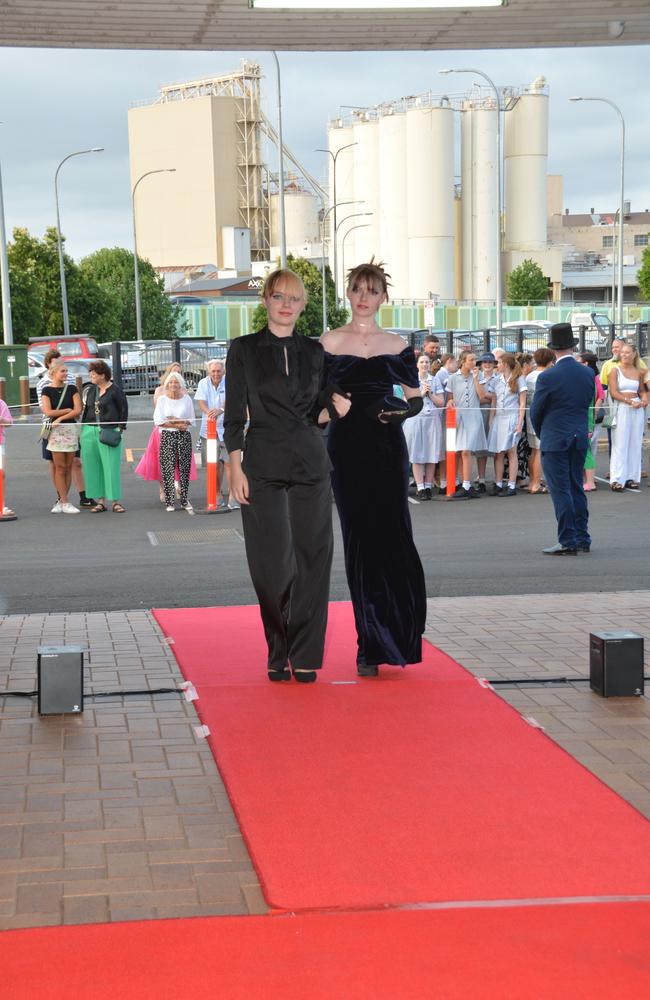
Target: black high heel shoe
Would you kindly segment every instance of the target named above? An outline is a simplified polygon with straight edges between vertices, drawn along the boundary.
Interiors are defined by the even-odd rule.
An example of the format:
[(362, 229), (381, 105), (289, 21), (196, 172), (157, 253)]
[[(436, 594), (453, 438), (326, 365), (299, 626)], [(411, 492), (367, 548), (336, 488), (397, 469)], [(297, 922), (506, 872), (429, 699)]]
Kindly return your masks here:
[(295, 680), (300, 683), (311, 683), (316, 681), (317, 677), (317, 671), (313, 670), (299, 670), (293, 669), (293, 675)]
[(281, 668), (279, 669), (268, 669), (268, 679), (275, 682), (282, 681), (289, 681), (291, 678), (291, 671), (287, 668)]
[(371, 665), (367, 664), (364, 657), (360, 656), (357, 659), (357, 675), (361, 677), (377, 677), (379, 673), (378, 665)]

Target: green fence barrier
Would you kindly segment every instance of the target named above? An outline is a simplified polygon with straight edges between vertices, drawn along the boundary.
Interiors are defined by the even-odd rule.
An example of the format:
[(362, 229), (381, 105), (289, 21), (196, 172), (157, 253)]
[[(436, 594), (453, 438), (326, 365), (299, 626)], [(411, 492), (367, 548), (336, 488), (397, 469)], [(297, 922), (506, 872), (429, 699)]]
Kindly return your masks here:
[[(189, 329), (179, 331), (179, 336), (184, 338), (201, 337), (222, 341), (231, 340), (252, 331), (252, 316), (258, 304), (257, 299), (218, 299), (214, 303), (182, 306), (180, 327), (186, 322)], [(435, 305), (435, 321), (432, 328), (439, 331), (454, 330), (481, 330), (496, 325), (496, 311), (494, 307), (479, 305), (445, 305)], [(601, 312), (610, 315), (609, 306), (597, 303), (568, 304), (518, 307), (504, 306), (503, 321), (511, 323), (535, 321), (567, 322), (573, 313)], [(404, 329), (424, 329), (424, 303), (388, 304), (381, 306), (378, 323), (385, 328)], [(631, 324), (650, 321), (650, 304), (631, 304), (624, 307), (624, 323)]]

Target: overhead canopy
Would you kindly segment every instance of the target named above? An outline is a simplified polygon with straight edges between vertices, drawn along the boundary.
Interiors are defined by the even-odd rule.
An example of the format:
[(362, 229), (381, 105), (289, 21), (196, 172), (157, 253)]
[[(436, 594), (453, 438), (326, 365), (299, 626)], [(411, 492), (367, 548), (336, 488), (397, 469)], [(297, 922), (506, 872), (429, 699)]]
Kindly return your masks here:
[(252, 10), (246, 0), (2, 0), (0, 7), (0, 44), (7, 46), (144, 49), (347, 50), (429, 49), (434, 50), (590, 46), (613, 44), (644, 44), (650, 42), (650, 4), (644, 0), (509, 0), (508, 6), (470, 10), (449, 9), (429, 12), (422, 10), (355, 12), (330, 11), (290, 13)]

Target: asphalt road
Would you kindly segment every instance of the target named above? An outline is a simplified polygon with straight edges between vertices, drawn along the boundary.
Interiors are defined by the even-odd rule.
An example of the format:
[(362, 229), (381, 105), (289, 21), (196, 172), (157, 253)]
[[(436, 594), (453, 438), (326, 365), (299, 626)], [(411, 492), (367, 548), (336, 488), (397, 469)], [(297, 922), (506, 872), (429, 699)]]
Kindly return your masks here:
[[(254, 603), (255, 597), (248, 577), (239, 512), (192, 518), (183, 512), (166, 513), (158, 501), (156, 484), (143, 483), (132, 471), (145, 445), (151, 425), (130, 425), (126, 439), (135, 460), (124, 467), (124, 515), (102, 514), (52, 515), (53, 493), (37, 441), (37, 427), (32, 424), (12, 427), (6, 441), (6, 501), (20, 515), (15, 522), (0, 523), (0, 613), (71, 612), (181, 606), (201, 606)], [(428, 597), (443, 596), (589, 592), (650, 589), (650, 554), (646, 545), (650, 495), (645, 479), (640, 493), (613, 494), (602, 481), (590, 500), (593, 552), (570, 559), (543, 556), (540, 549), (555, 542), (555, 526), (550, 497), (522, 494), (512, 499), (486, 498), (477, 501), (449, 503), (443, 500), (411, 505), (414, 533), (425, 570)], [(336, 545), (331, 589), (332, 599), (348, 599), (338, 520), (334, 509)], [(191, 498), (197, 508), (204, 497), (205, 475), (201, 470)], [(600, 453), (600, 464), (605, 466), (606, 454)], [(367, 501), (372, 504), (372, 484)]]

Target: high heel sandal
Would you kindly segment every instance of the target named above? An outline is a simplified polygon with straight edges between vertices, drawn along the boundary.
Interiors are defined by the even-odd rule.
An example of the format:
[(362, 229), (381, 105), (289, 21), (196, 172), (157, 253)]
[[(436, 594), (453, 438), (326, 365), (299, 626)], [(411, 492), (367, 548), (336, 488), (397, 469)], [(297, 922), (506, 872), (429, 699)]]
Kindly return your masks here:
[(278, 669), (268, 669), (268, 679), (275, 682), (288, 681), (291, 679), (291, 671), (287, 668), (282, 668)]
[(294, 667), (293, 674), (295, 680), (300, 683), (311, 683), (316, 681), (317, 677), (317, 671), (311, 670), (295, 669)]
[(377, 677), (379, 673), (378, 665), (367, 664), (362, 654), (357, 659), (357, 675), (361, 677)]

